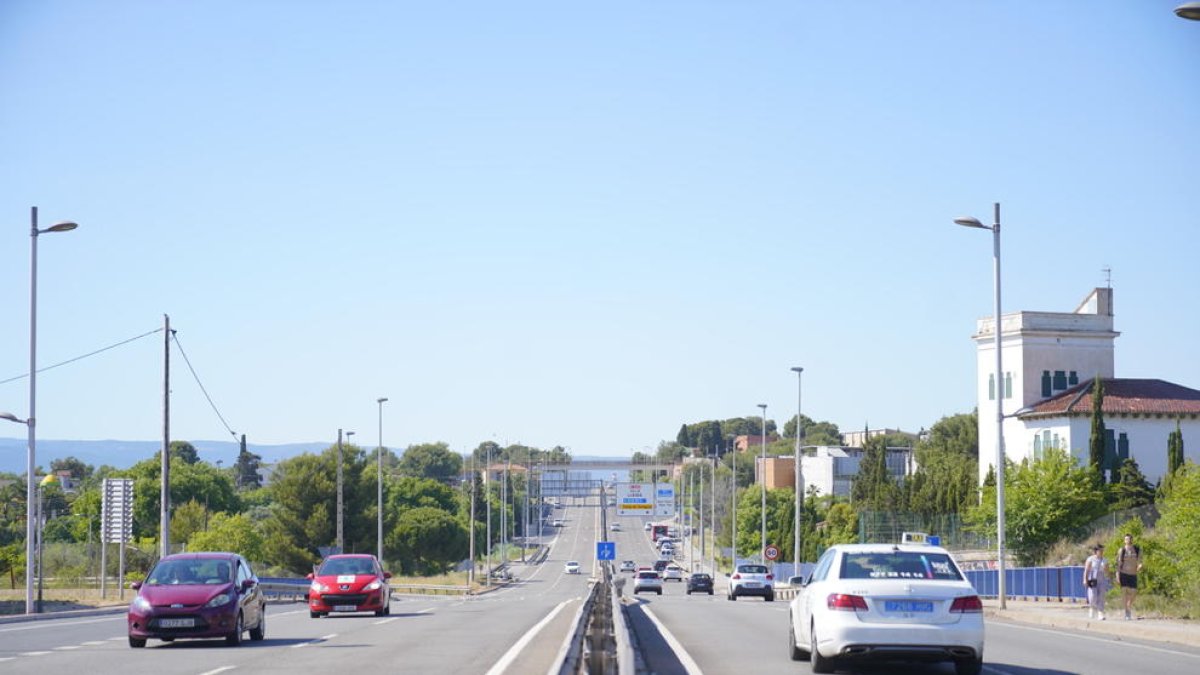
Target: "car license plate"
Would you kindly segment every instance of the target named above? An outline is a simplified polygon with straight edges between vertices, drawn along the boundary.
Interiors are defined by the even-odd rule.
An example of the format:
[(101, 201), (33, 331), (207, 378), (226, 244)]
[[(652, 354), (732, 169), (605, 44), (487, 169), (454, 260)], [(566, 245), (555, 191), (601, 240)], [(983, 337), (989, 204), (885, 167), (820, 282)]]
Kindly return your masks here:
[(757, 588), (761, 585), (757, 582), (746, 582), (744, 585), (748, 588)]
[(193, 618), (166, 618), (159, 620), (159, 627), (164, 628), (187, 628), (194, 627), (195, 623)]
[(333, 611), (342, 612), (353, 612), (357, 610), (357, 605), (336, 605), (333, 607)]
[(915, 613), (927, 613), (933, 611), (933, 602), (909, 601), (890, 601), (885, 601), (885, 611), (890, 612)]

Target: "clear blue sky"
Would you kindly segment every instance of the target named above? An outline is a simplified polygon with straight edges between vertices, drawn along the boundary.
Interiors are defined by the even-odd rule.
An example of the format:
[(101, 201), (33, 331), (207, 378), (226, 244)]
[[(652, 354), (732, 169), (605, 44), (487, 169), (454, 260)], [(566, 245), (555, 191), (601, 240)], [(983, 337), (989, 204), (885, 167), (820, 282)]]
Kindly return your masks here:
[[(991, 235), (951, 224), (961, 214), (990, 221), (992, 202), (1002, 202), (1005, 310), (1071, 311), (1113, 268), (1119, 377), (1155, 377), (1200, 389), (1197, 172), (1200, 147), (1200, 25), (1172, 14), (1182, 0), (862, 3), (830, 2), (206, 2), (5, 0), (0, 15), (0, 380), (28, 369), (29, 206), (40, 206), (43, 226), (70, 218), (80, 229), (39, 238), (39, 366), (54, 364), (159, 327), (166, 312), (211, 397), (234, 430), (264, 444), (333, 440), (339, 427), (358, 431), (355, 442), (376, 443), (376, 398), (385, 395), (384, 444), (440, 441), (465, 452), (484, 440), (570, 448), (576, 454), (617, 455), (672, 439), (682, 422), (757, 414), (760, 402), (780, 424), (796, 410), (795, 364), (805, 366), (804, 413), (851, 430), (886, 426), (914, 430), (975, 406), (975, 320), (992, 312)], [(48, 439), (160, 439), (163, 341), (157, 335), (39, 375), (38, 435)], [(172, 437), (185, 440), (230, 439), (179, 356), (173, 352)], [(0, 384), (0, 410), (28, 413), (24, 379)], [(22, 437), (19, 426), (4, 424), (0, 436)]]

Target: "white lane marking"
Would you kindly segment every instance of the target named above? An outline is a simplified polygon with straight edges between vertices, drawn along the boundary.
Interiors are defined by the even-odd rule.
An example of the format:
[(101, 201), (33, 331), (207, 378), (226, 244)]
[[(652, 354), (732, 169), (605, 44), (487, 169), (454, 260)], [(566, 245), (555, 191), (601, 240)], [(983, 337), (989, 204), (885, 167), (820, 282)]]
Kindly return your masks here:
[(4, 662), (12, 660), (15, 660), (15, 657), (0, 657), (0, 662)]
[(487, 671), (486, 675), (500, 675), (509, 667), (519, 654), (537, 634), (546, 625), (569, 603), (574, 599), (569, 599), (561, 602), (545, 617), (528, 631)]
[(305, 642), (293, 645), (291, 646), (294, 648), (299, 648), (313, 645), (322, 643), (331, 639), (337, 636), (336, 632), (335, 634), (331, 634)]
[(273, 613), (270, 614), (271, 617), (279, 617), (291, 615), (296, 614), (301, 614), (307, 612), (307, 610), (294, 610), (292, 611)]
[(224, 666), (199, 674), (202, 675), (215, 675), (222, 672), (235, 669), (236, 666), (229, 665), (231, 666)]
[(688, 675), (702, 675), (702, 671), (682, 645), (649, 608), (647, 605), (643, 604), (642, 609), (645, 614), (653, 622), (668, 645), (676, 655)]
[[(373, 622), (374, 625), (384, 625), (398, 620), (401, 617), (393, 617)], [(425, 612), (417, 612), (420, 614)]]
[(54, 651), (65, 651), (79, 649), (84, 645), (68, 645), (64, 646), (54, 647)]
[(64, 626), (80, 625), (98, 623), (113, 621), (113, 617), (108, 618), (73, 621), (38, 621), (12, 627), (4, 628), (0, 628), (0, 633), (32, 630), (42, 628), (58, 628)]
[(29, 657), (47, 655), (53, 653), (49, 651), (34, 651), (32, 652), (26, 652), (18, 655), (24, 657)]
[(106, 643), (106, 641), (88, 641), (81, 644), (84, 646), (95, 646), (102, 645)]
[(1088, 640), (1110, 644), (1119, 640), (1122, 646), (1133, 647), (1166, 654), (1200, 659), (1200, 655), (1192, 653), (1184, 652), (1128, 642), (1128, 637), (1118, 638), (1114, 637), (1109, 639), (1078, 634), (1073, 632), (1059, 631), (1020, 625), (1013, 623), (1003, 622), (1003, 626), (1014, 628), (1057, 635), (1071, 634), (1072, 638)]

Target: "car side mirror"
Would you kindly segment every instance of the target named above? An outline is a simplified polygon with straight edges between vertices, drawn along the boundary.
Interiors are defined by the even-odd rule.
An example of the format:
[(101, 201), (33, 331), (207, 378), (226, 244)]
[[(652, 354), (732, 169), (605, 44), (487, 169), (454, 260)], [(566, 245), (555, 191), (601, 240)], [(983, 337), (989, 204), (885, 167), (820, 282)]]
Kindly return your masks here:
[(142, 587), (143, 583), (144, 582), (138, 581), (134, 581), (130, 583), (130, 588), (134, 590), (138, 590)]
[(241, 585), (241, 590), (249, 590), (253, 588), (257, 583), (257, 581), (253, 579), (244, 579)]
[(305, 578), (310, 581), (314, 580), (314, 578), (315, 578), (313, 573), (308, 573)]
[(729, 573), (725, 573), (725, 576), (728, 578), (732, 577), (731, 576), (731, 574)]
[(384, 571), (384, 578), (387, 579), (391, 579), (393, 575), (392, 574), (392, 573)]

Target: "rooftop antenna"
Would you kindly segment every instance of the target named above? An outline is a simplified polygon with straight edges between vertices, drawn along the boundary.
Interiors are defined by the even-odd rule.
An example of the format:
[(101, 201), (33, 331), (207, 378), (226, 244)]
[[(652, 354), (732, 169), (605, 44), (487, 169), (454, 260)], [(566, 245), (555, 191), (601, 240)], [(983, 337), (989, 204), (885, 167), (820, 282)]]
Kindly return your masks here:
[(1110, 266), (1106, 266), (1102, 268), (1102, 272), (1105, 274), (1106, 288), (1111, 289), (1111, 282), (1112, 270)]

